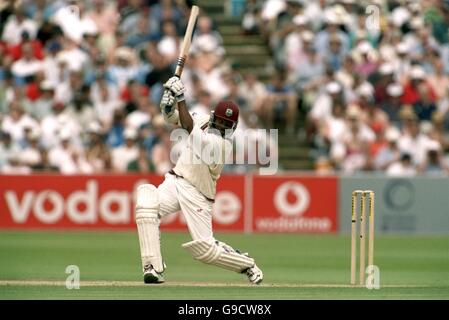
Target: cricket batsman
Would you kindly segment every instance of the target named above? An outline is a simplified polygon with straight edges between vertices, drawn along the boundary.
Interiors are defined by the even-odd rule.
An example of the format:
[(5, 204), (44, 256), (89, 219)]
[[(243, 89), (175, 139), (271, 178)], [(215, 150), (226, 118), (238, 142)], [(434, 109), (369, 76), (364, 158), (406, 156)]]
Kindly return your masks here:
[(232, 148), (227, 133), (234, 131), (237, 125), (239, 112), (238, 106), (231, 101), (220, 101), (210, 115), (189, 114), (184, 98), (185, 87), (179, 77), (173, 76), (164, 85), (165, 90), (160, 103), (160, 107), (166, 121), (170, 123), (177, 124), (187, 131), (189, 135), (188, 141), (181, 151), (179, 158), (174, 168), (166, 174), (164, 182), (157, 187), (151, 184), (140, 185), (137, 189), (135, 217), (138, 231), (142, 264), (145, 283), (164, 283), (164, 274), (165, 264), (161, 255), (159, 226), (161, 218), (180, 210), (184, 216), (193, 241), (185, 243), (181, 246), (191, 253), (195, 259), (205, 263), (247, 275), (250, 283), (259, 284), (263, 279), (263, 273), (257, 266), (254, 259), (247, 254), (234, 249), (228, 245), (215, 239), (213, 235), (212, 224), (212, 208), (216, 192), (216, 185), (224, 164), (224, 160), (211, 162), (210, 159), (204, 159), (204, 149), (218, 151), (220, 156), (225, 154), (225, 148)]

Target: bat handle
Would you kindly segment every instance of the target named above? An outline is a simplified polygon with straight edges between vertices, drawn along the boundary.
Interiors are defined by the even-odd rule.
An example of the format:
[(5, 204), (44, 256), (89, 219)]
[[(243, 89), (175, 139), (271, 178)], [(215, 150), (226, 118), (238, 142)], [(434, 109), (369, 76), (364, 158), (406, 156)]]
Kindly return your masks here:
[(175, 72), (175, 77), (176, 75), (179, 79), (181, 75), (186, 61), (186, 56), (182, 56), (178, 58), (177, 65)]

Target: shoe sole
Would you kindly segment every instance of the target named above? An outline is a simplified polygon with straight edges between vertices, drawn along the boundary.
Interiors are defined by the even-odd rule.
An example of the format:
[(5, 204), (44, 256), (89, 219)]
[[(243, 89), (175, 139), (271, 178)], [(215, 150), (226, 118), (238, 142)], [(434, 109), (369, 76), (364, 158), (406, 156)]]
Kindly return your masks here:
[(144, 276), (144, 283), (147, 284), (160, 284), (164, 282), (164, 281), (157, 277), (152, 274), (147, 274), (145, 275)]

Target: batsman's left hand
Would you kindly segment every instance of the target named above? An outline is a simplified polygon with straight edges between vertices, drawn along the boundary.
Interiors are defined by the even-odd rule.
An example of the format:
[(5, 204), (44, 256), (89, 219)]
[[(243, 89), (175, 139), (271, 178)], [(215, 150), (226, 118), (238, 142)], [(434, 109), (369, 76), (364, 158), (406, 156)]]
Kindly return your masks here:
[(170, 115), (174, 112), (175, 109), (176, 99), (173, 94), (170, 90), (166, 89), (162, 97), (160, 104), (160, 109), (163, 114)]

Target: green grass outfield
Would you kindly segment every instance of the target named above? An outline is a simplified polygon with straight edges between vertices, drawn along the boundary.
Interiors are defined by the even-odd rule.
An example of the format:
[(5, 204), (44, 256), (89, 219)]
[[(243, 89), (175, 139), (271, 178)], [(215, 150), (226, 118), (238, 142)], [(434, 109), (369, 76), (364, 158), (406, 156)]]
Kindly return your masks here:
[[(166, 233), (162, 235), (164, 257), (168, 266), (166, 273), (166, 283), (161, 285), (143, 285), (141, 274), (137, 234), (133, 232), (10, 232), (0, 231), (0, 299), (212, 299), (449, 299), (449, 236), (379, 236), (375, 242), (375, 264), (379, 266), (381, 273), (381, 288), (377, 290), (349, 287), (350, 237), (330, 235), (257, 234), (253, 235), (233, 234), (216, 234), (217, 238), (250, 253), (256, 258), (265, 275), (264, 284), (257, 286), (249, 285), (245, 276), (196, 262), (180, 245), (190, 240), (188, 233)], [(77, 265), (80, 269), (81, 288), (77, 290), (65, 289), (66, 269), (67, 265)]]

